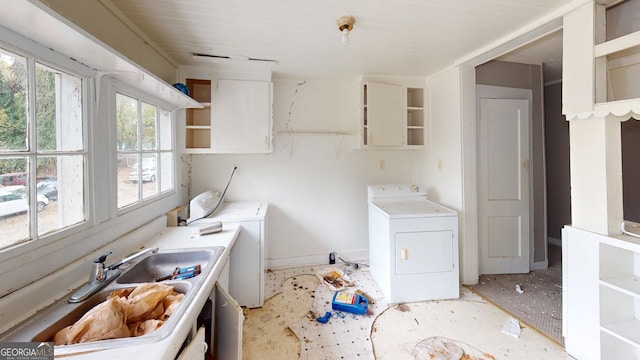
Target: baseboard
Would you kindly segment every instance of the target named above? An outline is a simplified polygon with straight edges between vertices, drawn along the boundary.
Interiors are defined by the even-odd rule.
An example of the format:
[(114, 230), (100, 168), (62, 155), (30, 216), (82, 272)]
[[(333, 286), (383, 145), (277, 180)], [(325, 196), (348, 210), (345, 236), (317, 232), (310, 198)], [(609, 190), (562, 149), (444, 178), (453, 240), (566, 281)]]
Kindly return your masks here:
[(562, 247), (562, 240), (552, 237), (548, 236), (548, 243), (557, 246)]
[[(327, 254), (323, 254), (303, 256), (296, 257), (268, 259), (268, 268), (272, 269), (281, 268), (287, 268), (300, 266), (321, 265), (329, 265), (328, 252)], [(354, 261), (368, 263), (368, 250), (355, 250), (351, 251), (337, 252), (337, 255), (347, 261)], [(336, 263), (340, 263), (338, 259)]]
[(530, 271), (541, 270), (547, 269), (548, 267), (548, 260), (544, 260), (546, 261), (534, 262), (531, 264), (530, 265)]

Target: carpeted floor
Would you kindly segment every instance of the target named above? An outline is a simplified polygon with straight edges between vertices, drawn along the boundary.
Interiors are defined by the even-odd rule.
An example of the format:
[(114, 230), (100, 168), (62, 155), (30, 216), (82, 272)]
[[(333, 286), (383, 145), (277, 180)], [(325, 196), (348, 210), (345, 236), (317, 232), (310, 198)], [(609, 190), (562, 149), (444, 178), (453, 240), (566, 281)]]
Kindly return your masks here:
[[(561, 247), (549, 245), (549, 269), (533, 271), (527, 274), (481, 275), (479, 284), (468, 287), (480, 296), (493, 303), (560, 344), (564, 343), (562, 335), (562, 274)], [(516, 286), (520, 287), (522, 294), (516, 290)]]

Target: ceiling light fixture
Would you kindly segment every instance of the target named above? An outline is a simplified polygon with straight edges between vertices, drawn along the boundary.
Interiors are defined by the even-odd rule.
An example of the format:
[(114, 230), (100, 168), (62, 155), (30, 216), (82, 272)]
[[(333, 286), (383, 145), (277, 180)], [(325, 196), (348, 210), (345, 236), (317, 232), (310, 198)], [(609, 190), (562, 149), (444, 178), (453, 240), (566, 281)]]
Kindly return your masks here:
[(352, 16), (343, 16), (339, 18), (338, 17), (337, 22), (339, 31), (342, 33), (342, 40), (343, 44), (347, 44), (349, 41), (349, 34), (352, 29), (353, 29), (353, 25), (355, 24), (355, 18)]

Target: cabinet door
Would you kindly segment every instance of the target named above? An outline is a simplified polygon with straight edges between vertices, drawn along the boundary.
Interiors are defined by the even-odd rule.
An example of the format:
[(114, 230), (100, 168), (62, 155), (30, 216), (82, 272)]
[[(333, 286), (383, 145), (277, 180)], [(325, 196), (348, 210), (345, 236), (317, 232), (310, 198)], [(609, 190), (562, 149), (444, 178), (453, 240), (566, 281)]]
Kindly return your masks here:
[(197, 332), (195, 337), (191, 341), (187, 347), (179, 354), (177, 360), (204, 360), (207, 349), (207, 344), (205, 340), (205, 328), (201, 327)]
[(271, 104), (270, 97), (271, 83), (264, 81), (230, 80), (217, 80), (212, 100), (212, 147), (215, 153), (266, 153), (272, 151), (271, 138)]
[(403, 95), (403, 90), (402, 86), (371, 83), (368, 83), (366, 96), (367, 116), (366, 122), (367, 130), (367, 145), (372, 146), (399, 147), (404, 145), (404, 134), (406, 127), (405, 123)]
[(215, 288), (215, 302), (214, 339), (214, 359), (237, 360), (242, 360), (242, 329), (244, 317), (242, 309), (230, 295), (221, 286), (217, 281)]

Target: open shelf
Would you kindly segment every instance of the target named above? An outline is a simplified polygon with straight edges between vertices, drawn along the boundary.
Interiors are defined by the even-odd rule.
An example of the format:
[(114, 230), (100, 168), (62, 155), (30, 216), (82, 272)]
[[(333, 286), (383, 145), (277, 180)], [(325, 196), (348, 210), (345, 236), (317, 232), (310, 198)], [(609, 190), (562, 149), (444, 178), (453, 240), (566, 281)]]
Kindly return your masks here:
[(204, 107), (200, 109), (186, 109), (185, 147), (188, 149), (207, 149), (211, 147), (211, 121), (212, 117), (211, 108), (211, 80), (207, 79), (197, 79), (187, 78), (185, 82), (192, 98), (200, 103)]

